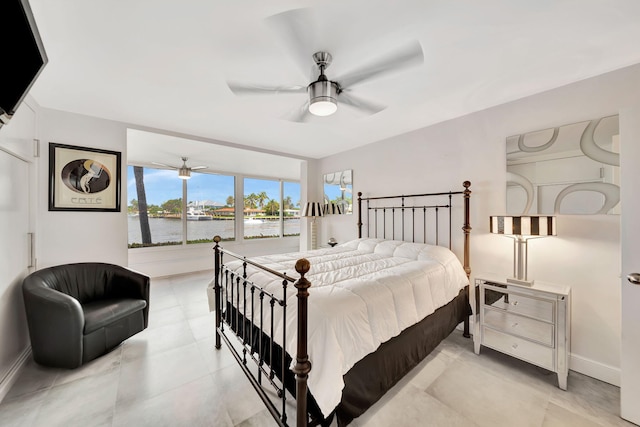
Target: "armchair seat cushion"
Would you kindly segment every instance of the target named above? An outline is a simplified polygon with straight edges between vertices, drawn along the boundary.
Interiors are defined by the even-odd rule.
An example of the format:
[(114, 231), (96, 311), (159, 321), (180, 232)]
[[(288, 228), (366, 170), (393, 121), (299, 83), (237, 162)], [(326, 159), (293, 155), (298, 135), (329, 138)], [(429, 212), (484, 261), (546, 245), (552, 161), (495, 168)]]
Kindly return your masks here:
[(137, 299), (106, 299), (92, 302), (82, 305), (82, 309), (85, 321), (83, 334), (87, 335), (99, 329), (107, 326), (129, 316), (136, 311), (142, 311), (147, 305), (145, 300)]

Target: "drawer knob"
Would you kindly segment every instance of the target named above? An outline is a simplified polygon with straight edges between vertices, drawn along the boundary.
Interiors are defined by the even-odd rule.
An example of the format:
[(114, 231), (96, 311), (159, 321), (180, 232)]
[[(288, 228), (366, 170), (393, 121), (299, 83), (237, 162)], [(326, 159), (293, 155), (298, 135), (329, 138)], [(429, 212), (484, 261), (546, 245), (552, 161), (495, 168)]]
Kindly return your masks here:
[(517, 322), (513, 324), (512, 327), (514, 328), (518, 326), (518, 323)]
[(513, 343), (515, 344), (512, 344), (512, 347), (514, 350), (518, 348), (518, 344), (517, 343)]
[(518, 301), (517, 300), (513, 302), (512, 305), (517, 306), (518, 305)]

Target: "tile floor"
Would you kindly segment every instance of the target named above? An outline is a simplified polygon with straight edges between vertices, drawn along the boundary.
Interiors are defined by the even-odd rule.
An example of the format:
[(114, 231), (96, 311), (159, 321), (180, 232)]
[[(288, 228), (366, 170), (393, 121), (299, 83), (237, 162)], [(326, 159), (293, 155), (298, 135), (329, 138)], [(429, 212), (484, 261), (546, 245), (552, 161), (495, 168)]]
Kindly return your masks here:
[[(110, 353), (76, 370), (47, 369), (29, 361), (15, 384), (0, 405), (0, 426), (137, 426), (273, 426), (274, 422), (225, 347), (219, 351), (214, 350), (213, 317), (208, 311), (205, 289), (211, 274), (206, 272), (152, 280), (149, 328), (128, 340)], [(474, 354), (471, 340), (463, 338), (460, 331), (455, 331), (436, 350), (352, 425), (369, 427), (386, 426), (633, 426), (619, 417), (619, 389), (586, 376), (571, 372), (566, 393), (556, 387), (556, 375), (484, 348), (479, 356)]]

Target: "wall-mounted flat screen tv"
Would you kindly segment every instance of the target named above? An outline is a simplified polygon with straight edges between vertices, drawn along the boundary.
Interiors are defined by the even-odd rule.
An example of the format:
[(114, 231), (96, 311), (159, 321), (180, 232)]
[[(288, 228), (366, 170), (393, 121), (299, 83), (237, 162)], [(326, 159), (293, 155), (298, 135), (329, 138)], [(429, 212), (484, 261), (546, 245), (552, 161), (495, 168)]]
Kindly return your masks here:
[(48, 61), (28, 0), (3, 0), (0, 6), (0, 27), (3, 41), (0, 50), (0, 125), (7, 123), (16, 111)]

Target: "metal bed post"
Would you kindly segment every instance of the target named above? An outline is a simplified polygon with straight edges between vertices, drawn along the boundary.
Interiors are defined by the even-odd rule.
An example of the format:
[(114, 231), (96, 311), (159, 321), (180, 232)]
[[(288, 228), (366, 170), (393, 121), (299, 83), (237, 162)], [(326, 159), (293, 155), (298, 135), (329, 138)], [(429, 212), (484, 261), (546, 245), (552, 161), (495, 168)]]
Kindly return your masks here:
[(222, 324), (221, 315), (220, 286), (220, 250), (219, 243), (221, 240), (221, 236), (215, 236), (214, 239), (215, 245), (214, 249), (215, 253), (214, 258), (214, 278), (215, 312), (216, 331), (215, 336), (215, 348), (220, 350), (221, 346), (221, 339), (217, 328)]
[(310, 262), (304, 258), (297, 261), (295, 265), (296, 271), (300, 274), (300, 278), (294, 285), (297, 289), (298, 310), (297, 323), (298, 323), (296, 364), (292, 370), (295, 374), (296, 380), (296, 393), (297, 427), (307, 427), (307, 384), (308, 374), (311, 369), (311, 364), (308, 357), (307, 346), (307, 319), (308, 315), (307, 308), (309, 294), (308, 289), (311, 285), (304, 275), (310, 270)]
[[(464, 181), (463, 185), (465, 189), (463, 192), (464, 202), (464, 223), (463, 227), (464, 237), (464, 254), (463, 256), (464, 260), (463, 267), (469, 279), (470, 277), (470, 248), (469, 241), (471, 229), (470, 222), (470, 198), (471, 192), (469, 188), (471, 184), (470, 181)], [(469, 318), (465, 317), (463, 328), (464, 326), (463, 336), (470, 339), (469, 322)], [(468, 288), (467, 289), (467, 300), (472, 301), (468, 292), (474, 292), (474, 296), (473, 301), (475, 301), (475, 288), (470, 281)]]
[(464, 263), (463, 267), (469, 278), (470, 274), (470, 259), (469, 261), (470, 250), (469, 241), (470, 233), (472, 229), (470, 225), (470, 198), (471, 192), (469, 188), (471, 184), (469, 181), (465, 181), (462, 185), (466, 188), (463, 192), (464, 196), (464, 223), (463, 227), (464, 237)]
[(361, 195), (362, 197), (362, 192), (358, 192), (358, 200), (357, 198), (358, 204), (358, 221), (357, 225), (358, 227), (358, 238), (362, 238), (362, 224), (363, 226), (362, 219), (362, 213), (361, 204), (362, 200)]

